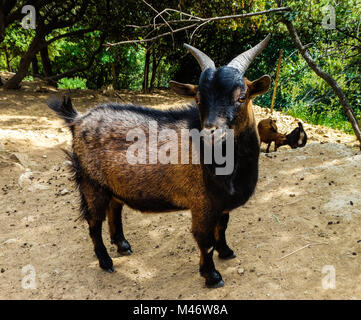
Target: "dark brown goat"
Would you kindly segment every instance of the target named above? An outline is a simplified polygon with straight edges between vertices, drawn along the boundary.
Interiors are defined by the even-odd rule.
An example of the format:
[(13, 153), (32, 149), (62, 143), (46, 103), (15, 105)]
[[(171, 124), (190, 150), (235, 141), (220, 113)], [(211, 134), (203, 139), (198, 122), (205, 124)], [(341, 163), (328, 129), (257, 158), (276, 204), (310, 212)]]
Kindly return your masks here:
[(286, 135), (279, 133), (276, 124), (276, 120), (269, 118), (270, 119), (265, 119), (260, 121), (258, 125), (258, 130), (261, 142), (267, 143), (268, 145), (265, 153), (269, 153), (269, 150), (272, 142), (274, 142), (275, 146), (274, 151), (277, 151), (278, 147), (286, 144), (287, 140)]
[[(171, 86), (178, 94), (194, 97), (197, 103), (182, 109), (158, 110), (138, 106), (111, 104), (101, 105), (82, 115), (73, 108), (70, 99), (59, 100), (54, 98), (47, 104), (66, 121), (72, 132), (73, 138), (73, 151), (71, 155), (76, 181), (80, 191), (82, 215), (88, 221), (90, 235), (94, 245), (94, 249), (101, 268), (113, 272), (113, 264), (102, 240), (102, 223), (108, 216), (111, 242), (117, 245), (119, 254), (131, 254), (132, 250), (123, 233), (121, 213), (124, 203), (132, 208), (145, 212), (161, 212), (190, 209), (192, 214), (192, 231), (200, 250), (200, 272), (209, 287), (219, 287), (224, 285), (221, 275), (215, 268), (213, 260), (213, 250), (217, 250), (220, 258), (227, 259), (235, 257), (234, 253), (227, 244), (225, 235), (230, 211), (246, 203), (254, 191), (258, 178), (259, 140), (252, 107), (252, 98), (267, 91), (270, 85), (270, 76), (264, 76), (252, 82), (245, 79), (244, 74), (250, 63), (263, 49), (269, 40), (269, 36), (259, 44), (238, 56), (226, 66), (216, 69), (213, 61), (202, 52), (186, 44), (186, 48), (195, 56), (201, 67), (202, 71), (198, 86), (173, 82)], [(223, 130), (232, 129), (234, 133), (234, 169), (229, 175), (217, 176), (213, 170), (216, 166), (213, 160), (210, 164), (202, 161), (198, 164), (178, 164), (149, 163), (151, 150), (147, 150), (147, 161), (143, 163), (130, 164), (127, 158), (127, 151), (135, 143), (128, 140), (128, 133), (134, 129), (144, 133), (143, 141), (139, 133), (137, 144), (151, 139), (149, 125), (155, 121), (160, 129), (171, 129), (180, 134), (182, 129), (208, 130), (212, 134), (219, 129)], [(203, 159), (204, 153), (200, 148), (195, 156)]]
[(294, 129), (291, 133), (287, 134), (286, 137), (287, 141), (286, 144), (290, 146), (292, 149), (304, 147), (306, 145), (307, 141), (307, 135), (305, 131), (301, 122), (298, 122), (298, 127)]

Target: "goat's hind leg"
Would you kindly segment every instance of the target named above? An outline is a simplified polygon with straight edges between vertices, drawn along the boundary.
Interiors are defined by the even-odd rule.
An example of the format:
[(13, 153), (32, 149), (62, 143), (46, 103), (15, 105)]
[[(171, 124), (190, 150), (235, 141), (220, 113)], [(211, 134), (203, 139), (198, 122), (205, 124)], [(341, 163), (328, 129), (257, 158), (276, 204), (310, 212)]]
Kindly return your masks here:
[(221, 214), (221, 215), (215, 228), (215, 232), (214, 232), (216, 244), (215, 243), (215, 248), (218, 252), (219, 254), (219, 258), (224, 259), (231, 259), (236, 257), (236, 256), (233, 251), (234, 250), (231, 250), (227, 244), (226, 239), (225, 233), (226, 231), (229, 219), (229, 212), (225, 212)]
[(111, 198), (111, 194), (100, 187), (96, 186), (86, 179), (83, 179), (79, 184), (79, 188), (81, 196), (81, 207), (83, 216), (87, 221), (89, 225), (89, 233), (94, 245), (94, 251), (98, 259), (100, 268), (112, 273), (114, 270), (112, 260), (107, 251), (102, 238), (102, 224), (105, 219), (106, 212)]
[(123, 203), (119, 200), (113, 197), (110, 202), (108, 207), (107, 214), (108, 221), (111, 240), (111, 244), (116, 244), (118, 249), (118, 253), (122, 255), (128, 255), (132, 254), (132, 250), (130, 244), (125, 238), (123, 231), (122, 220), (122, 215)]

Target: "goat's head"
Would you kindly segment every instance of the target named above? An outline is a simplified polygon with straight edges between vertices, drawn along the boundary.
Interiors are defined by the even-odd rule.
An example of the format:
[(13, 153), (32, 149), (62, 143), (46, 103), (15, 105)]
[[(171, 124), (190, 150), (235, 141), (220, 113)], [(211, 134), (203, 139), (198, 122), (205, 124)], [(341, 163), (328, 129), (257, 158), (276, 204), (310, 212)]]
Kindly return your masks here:
[(267, 74), (252, 82), (246, 79), (244, 75), (248, 67), (255, 58), (265, 47), (269, 40), (270, 34), (264, 40), (254, 47), (236, 57), (226, 66), (221, 67), (217, 69), (213, 61), (205, 54), (199, 50), (189, 45), (185, 44), (185, 46), (192, 55), (197, 59), (202, 71), (198, 85), (184, 84), (173, 81), (170, 82), (170, 87), (177, 93), (183, 96), (194, 97), (199, 108), (202, 129), (207, 129), (213, 132), (217, 129), (233, 129), (237, 123), (237, 118), (243, 120), (239, 115), (242, 109), (246, 108), (252, 98), (269, 90), (271, 79)]

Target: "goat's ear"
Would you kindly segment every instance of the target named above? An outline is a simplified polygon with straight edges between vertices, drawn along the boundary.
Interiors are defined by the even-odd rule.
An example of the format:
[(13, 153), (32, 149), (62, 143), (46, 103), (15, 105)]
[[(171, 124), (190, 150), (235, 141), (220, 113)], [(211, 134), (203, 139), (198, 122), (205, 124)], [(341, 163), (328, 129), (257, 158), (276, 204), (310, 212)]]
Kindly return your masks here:
[(248, 85), (250, 92), (250, 97), (252, 98), (256, 96), (260, 95), (268, 91), (270, 87), (271, 83), (271, 79), (270, 76), (266, 75), (264, 75), (258, 79), (248, 84)]
[(174, 81), (170, 81), (170, 87), (173, 91), (182, 96), (187, 97), (196, 97), (197, 90), (198, 86), (196, 85), (189, 84), (185, 84)]

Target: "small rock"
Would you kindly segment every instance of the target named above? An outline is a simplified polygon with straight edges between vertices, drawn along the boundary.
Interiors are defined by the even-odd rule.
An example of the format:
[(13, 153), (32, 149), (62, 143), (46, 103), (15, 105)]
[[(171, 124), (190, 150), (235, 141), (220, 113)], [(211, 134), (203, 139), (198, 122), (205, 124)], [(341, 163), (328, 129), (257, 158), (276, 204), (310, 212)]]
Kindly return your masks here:
[(14, 243), (18, 241), (16, 238), (13, 238), (9, 239), (3, 242), (3, 244), (9, 244)]
[(72, 166), (72, 162), (68, 160), (65, 161), (61, 164), (66, 167), (67, 166)]
[(0, 272), (3, 273), (5, 272), (5, 269), (3, 268), (1, 268)]
[(29, 169), (25, 169), (27, 170), (22, 174), (19, 176), (18, 183), (21, 188), (23, 188), (32, 184), (32, 180), (33, 174)]
[(239, 268), (237, 271), (239, 275), (245, 274), (243, 273), (245, 272), (244, 268)]
[(69, 194), (69, 190), (67, 190), (66, 188), (60, 191), (60, 195), (65, 196), (63, 195)]

